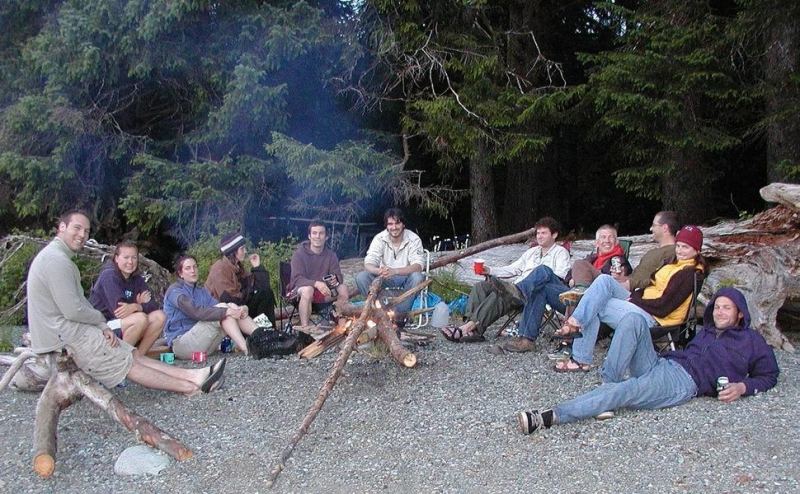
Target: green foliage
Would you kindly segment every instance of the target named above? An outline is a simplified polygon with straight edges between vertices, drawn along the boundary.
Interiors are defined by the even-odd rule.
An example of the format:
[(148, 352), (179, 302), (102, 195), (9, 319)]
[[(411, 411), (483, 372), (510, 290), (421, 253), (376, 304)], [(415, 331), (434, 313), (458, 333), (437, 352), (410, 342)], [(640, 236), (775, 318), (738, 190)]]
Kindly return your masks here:
[(430, 277), (433, 281), (430, 290), (435, 293), (448, 303), (463, 295), (468, 295), (470, 292), (470, 286), (460, 281), (456, 275), (455, 270), (455, 266), (451, 269), (447, 269), (443, 268), (431, 273)]
[(701, 163), (740, 144), (736, 126), (744, 109), (752, 103), (741, 89), (731, 66), (724, 64), (729, 48), (726, 30), (733, 19), (713, 12), (704, 1), (663, 2), (651, 5), (644, 5), (635, 11), (607, 3), (602, 5), (606, 12), (619, 18), (626, 26), (619, 49), (594, 55), (583, 55), (581, 59), (592, 67), (586, 95), (591, 99), (605, 129), (600, 129), (602, 133), (614, 132), (619, 138), (620, 153), (627, 161), (628, 166), (615, 173), (617, 185), (641, 197), (652, 199), (660, 198), (662, 189), (658, 183), (674, 171), (682, 174), (684, 162)]
[(10, 256), (4, 257), (2, 268), (0, 272), (0, 315), (0, 326), (13, 325), (22, 325), (24, 311), (8, 312), (12, 307), (26, 296), (23, 289), (30, 263), (39, 250), (38, 244), (26, 242)]

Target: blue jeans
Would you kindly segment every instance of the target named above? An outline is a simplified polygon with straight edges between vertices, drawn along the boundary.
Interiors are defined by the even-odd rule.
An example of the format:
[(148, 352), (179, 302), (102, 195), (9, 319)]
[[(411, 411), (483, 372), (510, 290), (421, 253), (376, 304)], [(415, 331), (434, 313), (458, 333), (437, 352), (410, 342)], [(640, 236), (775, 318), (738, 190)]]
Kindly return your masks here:
[[(425, 281), (425, 275), (420, 272), (416, 272), (403, 276), (399, 275), (390, 277), (383, 280), (382, 288), (398, 288), (407, 291), (420, 284)], [(367, 271), (362, 271), (357, 274), (355, 281), (360, 293), (365, 296), (368, 294), (369, 288), (372, 282), (377, 276)], [(402, 313), (406, 313), (410, 311), (414, 301), (415, 297), (403, 301), (394, 307), (395, 311)]]
[(556, 276), (548, 266), (541, 265), (536, 268), (525, 278), (516, 285), (525, 299), (519, 330), (521, 336), (534, 341), (539, 335), (541, 323), (545, 308), (545, 304), (548, 304), (556, 310), (563, 313), (566, 307), (559, 301), (558, 295), (569, 289), (562, 280)]
[(619, 332), (618, 326), (622, 318), (631, 312), (641, 315), (651, 327), (658, 323), (648, 312), (627, 301), (631, 293), (624, 288), (610, 275), (601, 274), (592, 283), (584, 294), (572, 315), (580, 324), (583, 337), (574, 340), (572, 347), (572, 358), (577, 362), (584, 364), (591, 364), (593, 360), (593, 353), (601, 322), (607, 324)]
[(591, 391), (554, 407), (557, 423), (567, 423), (595, 416), (603, 412), (622, 408), (645, 409), (656, 409), (679, 405), (688, 401), (696, 395), (697, 387), (690, 375), (680, 364), (671, 360), (658, 357), (654, 349), (650, 333), (650, 325), (646, 318), (637, 313), (629, 313), (620, 320), (601, 373), (603, 384)]

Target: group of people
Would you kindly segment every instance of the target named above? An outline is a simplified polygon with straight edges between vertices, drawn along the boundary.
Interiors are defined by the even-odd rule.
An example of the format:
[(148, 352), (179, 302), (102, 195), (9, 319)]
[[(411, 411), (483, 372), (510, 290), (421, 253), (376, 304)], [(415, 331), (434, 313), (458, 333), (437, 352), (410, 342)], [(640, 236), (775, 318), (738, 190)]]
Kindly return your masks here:
[[(703, 328), (684, 350), (658, 357), (653, 347), (649, 328), (680, 323), (690, 309), (692, 293), (708, 274), (708, 264), (702, 256), (703, 232), (693, 225), (680, 226), (675, 212), (663, 211), (655, 215), (650, 229), (658, 247), (645, 254), (636, 268), (632, 268), (612, 226), (603, 224), (596, 232), (595, 252), (570, 266), (570, 252), (558, 242), (561, 226), (549, 216), (536, 222), (536, 244), (509, 266), (484, 267), (485, 279), (472, 287), (463, 324), (440, 329), (447, 340), (459, 343), (484, 341), (484, 331), (502, 316), (518, 309), (522, 313), (517, 336), (489, 349), (494, 353), (535, 351), (546, 306), (569, 315), (555, 335), (567, 344), (557, 350), (556, 372), (589, 372), (593, 367), (593, 352), (602, 322), (615, 331), (601, 374), (604, 384), (589, 393), (546, 410), (518, 413), (518, 425), (524, 433), (588, 417), (607, 416), (619, 407), (654, 408), (676, 405), (698, 395), (715, 395), (725, 402), (769, 389), (777, 383), (778, 369), (774, 354), (761, 336), (749, 327), (750, 319), (744, 296), (733, 288), (720, 289), (706, 309)], [(177, 358), (188, 359), (198, 350), (212, 354), (226, 335), (246, 354), (248, 336), (257, 328), (253, 317), (262, 314), (275, 326), (275, 299), (258, 254), (247, 255), (244, 236), (236, 232), (223, 237), (220, 244), (221, 257), (211, 266), (205, 286), (198, 285), (197, 259), (182, 255), (175, 264), (177, 279), (167, 290), (160, 310), (138, 269), (138, 250), (134, 242), (121, 242), (95, 282), (88, 300), (83, 296), (78, 269), (70, 259), (82, 249), (91, 228), (88, 216), (78, 210), (61, 216), (55, 239), (33, 259), (28, 278), (28, 313), (33, 350), (41, 353), (65, 349), (80, 368), (106, 386), (115, 386), (126, 378), (145, 386), (192, 395), (217, 389), (222, 382), (225, 358), (204, 369), (175, 368), (145, 356), (162, 333)], [(355, 282), (360, 293), (366, 295), (373, 280), (381, 276), (384, 287), (408, 290), (423, 282), (424, 250), (419, 236), (406, 228), (403, 212), (393, 207), (384, 214), (385, 229), (373, 238)], [(297, 297), (301, 326), (307, 326), (314, 304), (349, 300), (337, 255), (326, 246), (327, 231), (323, 222), (311, 221), (307, 239), (297, 247), (291, 262), (290, 295)], [(400, 314), (410, 311), (412, 300), (406, 300), (394, 308)], [(731, 381), (718, 392), (714, 383), (722, 375)]]

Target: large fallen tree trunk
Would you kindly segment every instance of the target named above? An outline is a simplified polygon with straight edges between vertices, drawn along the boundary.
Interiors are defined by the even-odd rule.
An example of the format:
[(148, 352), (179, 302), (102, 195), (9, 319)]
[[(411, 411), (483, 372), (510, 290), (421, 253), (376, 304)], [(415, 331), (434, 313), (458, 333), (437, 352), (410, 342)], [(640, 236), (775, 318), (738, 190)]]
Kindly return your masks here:
[[(793, 347), (777, 326), (777, 313), (783, 307), (800, 305), (800, 185), (788, 184), (772, 184), (760, 190), (765, 201), (781, 204), (749, 219), (741, 221), (726, 221), (713, 226), (702, 226), (705, 238), (702, 254), (710, 261), (712, 269), (704, 285), (700, 302), (706, 302), (715, 291), (723, 286), (734, 286), (746, 294), (751, 315), (753, 328), (760, 332), (773, 347), (792, 351)], [(430, 264), (432, 269), (446, 266), (496, 247), (523, 242), (534, 235), (535, 228), (522, 232), (481, 243), (459, 252), (447, 253)], [(643, 254), (656, 246), (651, 237), (642, 235), (625, 238), (635, 241), (629, 258), (635, 267)], [(589, 253), (595, 244), (591, 240), (572, 242), (572, 259), (578, 259)], [(471, 265), (461, 264), (455, 276), (471, 284), (480, 279), (471, 273)], [(520, 255), (527, 246), (521, 246), (518, 250)], [(486, 253), (485, 257), (492, 258), (494, 253)]]

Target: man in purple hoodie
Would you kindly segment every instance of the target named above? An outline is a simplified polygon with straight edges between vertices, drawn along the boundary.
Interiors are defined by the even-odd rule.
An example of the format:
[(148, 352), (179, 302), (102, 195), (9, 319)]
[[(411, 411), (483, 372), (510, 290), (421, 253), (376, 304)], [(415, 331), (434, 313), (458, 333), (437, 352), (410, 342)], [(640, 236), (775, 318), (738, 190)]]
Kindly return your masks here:
[[(601, 372), (603, 384), (587, 393), (550, 409), (517, 412), (518, 427), (526, 435), (539, 429), (592, 417), (610, 418), (617, 408), (656, 409), (679, 405), (696, 396), (712, 396), (728, 404), (741, 397), (757, 394), (775, 386), (779, 372), (775, 355), (762, 336), (750, 327), (750, 317), (745, 298), (741, 292), (732, 288), (721, 288), (706, 307), (704, 315), (704, 327), (683, 351), (667, 352), (660, 358), (654, 350), (647, 321), (640, 314), (632, 312), (624, 317), (618, 326)], [(725, 376), (729, 383), (721, 391), (717, 391), (717, 379)]]

